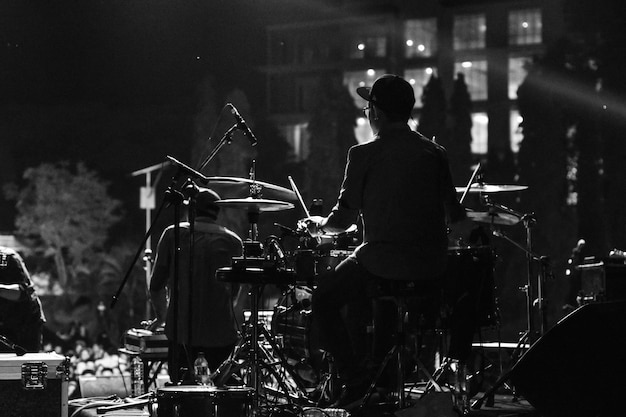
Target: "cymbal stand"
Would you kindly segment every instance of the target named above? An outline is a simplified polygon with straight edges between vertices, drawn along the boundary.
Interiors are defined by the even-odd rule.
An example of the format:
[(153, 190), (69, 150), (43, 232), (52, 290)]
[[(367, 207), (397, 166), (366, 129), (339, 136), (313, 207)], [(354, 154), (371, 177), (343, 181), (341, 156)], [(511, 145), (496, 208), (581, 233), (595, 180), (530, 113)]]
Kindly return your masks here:
[[(537, 280), (537, 304), (541, 317), (540, 337), (547, 329), (547, 324), (546, 303), (544, 299), (545, 276), (548, 274), (549, 258), (544, 256), (539, 256), (532, 251), (532, 227), (537, 223), (533, 213), (523, 214), (502, 205), (490, 201), (489, 196), (483, 196), (482, 200), (490, 209), (494, 208), (513, 215), (519, 218), (523, 223), (526, 233), (526, 245), (525, 247), (497, 229), (491, 223), (493, 235), (504, 239), (518, 248), (526, 254), (527, 262), (527, 282), (525, 286), (521, 288), (526, 294), (527, 325), (527, 329), (521, 336), (516, 347), (515, 352), (517, 352), (527, 345), (529, 348), (536, 340), (535, 328), (533, 318), (533, 307), (534, 301), (532, 295), (533, 282), (532, 271), (532, 265), (534, 261), (540, 262), (542, 266), (540, 276)], [(488, 390), (477, 400), (473, 402), (471, 407), (474, 409), (479, 409), (487, 398), (493, 399), (493, 395), (497, 389), (508, 381), (510, 370), (499, 377), (495, 384)], [(521, 355), (513, 359), (518, 360)]]
[[(215, 373), (215, 379), (218, 384), (225, 383), (230, 376), (242, 369), (246, 371), (248, 377), (246, 382), (254, 391), (253, 410), (258, 410), (262, 390), (277, 397), (282, 396), (290, 404), (295, 401), (308, 402), (306, 390), (302, 381), (293, 368), (288, 364), (285, 356), (263, 324), (259, 322), (258, 302), (264, 288), (264, 284), (254, 284), (250, 290), (252, 308), (250, 317), (246, 324), (244, 334), (229, 357), (219, 366)], [(269, 375), (270, 381), (266, 379)], [(267, 371), (262, 375), (262, 371)], [(277, 386), (277, 389), (271, 386)]]

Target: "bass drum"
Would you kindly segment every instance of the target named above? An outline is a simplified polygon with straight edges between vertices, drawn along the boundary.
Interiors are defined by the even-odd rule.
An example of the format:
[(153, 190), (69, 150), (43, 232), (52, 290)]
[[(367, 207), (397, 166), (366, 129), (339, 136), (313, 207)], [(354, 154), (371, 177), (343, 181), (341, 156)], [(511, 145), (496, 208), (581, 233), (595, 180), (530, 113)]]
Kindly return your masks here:
[(310, 298), (301, 298), (289, 306), (277, 306), (272, 317), (272, 332), (274, 337), (287, 359), (294, 367), (296, 371), (303, 380), (308, 382), (314, 387), (318, 382), (322, 361), (322, 354), (319, 348), (317, 327), (313, 321), (310, 306)]
[(182, 385), (159, 388), (157, 392), (157, 417), (251, 417), (254, 389), (247, 387), (219, 388), (211, 386)]
[(453, 247), (448, 249), (448, 265), (445, 278), (444, 293), (444, 303), (453, 309), (460, 307), (467, 311), (457, 311), (457, 313), (472, 316), (477, 326), (489, 326), (497, 324), (498, 314), (496, 304), (494, 275), (495, 255), (491, 246)]

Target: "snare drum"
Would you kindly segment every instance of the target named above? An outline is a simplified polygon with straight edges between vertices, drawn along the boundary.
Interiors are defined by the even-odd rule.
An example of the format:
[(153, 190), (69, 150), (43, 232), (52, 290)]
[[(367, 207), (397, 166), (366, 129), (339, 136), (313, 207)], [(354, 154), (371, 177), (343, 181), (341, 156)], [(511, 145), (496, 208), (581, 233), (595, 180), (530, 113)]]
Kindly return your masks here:
[(247, 387), (218, 388), (211, 386), (182, 385), (159, 388), (157, 392), (158, 417), (251, 417), (252, 403), (254, 389)]
[(349, 250), (338, 250), (334, 249), (327, 252), (320, 252), (308, 250), (297, 250), (295, 253), (295, 268), (297, 282), (308, 283), (328, 273), (333, 271), (338, 264), (353, 253)]
[(337, 265), (353, 253), (352, 251), (348, 250), (340, 250), (337, 249), (329, 251), (331, 252), (327, 255), (321, 255), (317, 257), (316, 262), (316, 271), (318, 275), (322, 275), (333, 271)]

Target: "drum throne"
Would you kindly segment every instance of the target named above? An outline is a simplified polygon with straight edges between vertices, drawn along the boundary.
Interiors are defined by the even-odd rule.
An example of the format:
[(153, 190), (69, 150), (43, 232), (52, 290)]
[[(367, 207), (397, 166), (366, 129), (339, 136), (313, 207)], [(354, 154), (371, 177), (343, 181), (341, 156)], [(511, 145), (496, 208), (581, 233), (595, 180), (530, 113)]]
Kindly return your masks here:
[[(398, 410), (409, 407), (411, 398), (407, 394), (406, 388), (409, 372), (405, 367), (412, 361), (414, 365), (413, 372), (423, 374), (427, 381), (427, 387), (433, 387), (436, 391), (441, 391), (440, 387), (424, 364), (416, 354), (410, 357), (407, 342), (406, 324), (409, 304), (421, 311), (422, 306), (437, 304), (441, 298), (442, 287), (439, 280), (402, 280), (378, 279), (373, 283), (369, 294), (374, 303), (381, 302), (391, 303), (394, 307), (393, 328), (392, 345), (384, 357), (375, 374), (365, 395), (362, 399), (359, 408), (361, 409), (368, 406), (377, 386), (387, 386), (389, 391), (383, 404)], [(392, 324), (380, 323), (384, 326)]]

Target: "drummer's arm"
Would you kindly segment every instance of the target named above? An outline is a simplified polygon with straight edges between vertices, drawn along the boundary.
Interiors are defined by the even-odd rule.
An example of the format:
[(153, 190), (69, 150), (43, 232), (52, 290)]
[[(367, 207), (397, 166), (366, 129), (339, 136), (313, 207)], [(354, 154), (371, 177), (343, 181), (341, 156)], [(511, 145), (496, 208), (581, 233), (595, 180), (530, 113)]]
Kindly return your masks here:
[(321, 223), (321, 228), (323, 233), (340, 233), (345, 231), (349, 227), (358, 222), (358, 218), (359, 210), (347, 208), (342, 206), (342, 200), (340, 199), (329, 215)]
[(336, 203), (331, 212), (321, 223), (322, 230), (326, 233), (339, 233), (344, 231), (351, 226), (358, 222), (359, 209), (362, 205), (363, 181), (365, 177), (366, 159), (362, 150), (352, 147), (348, 152), (344, 175), (339, 195)]

